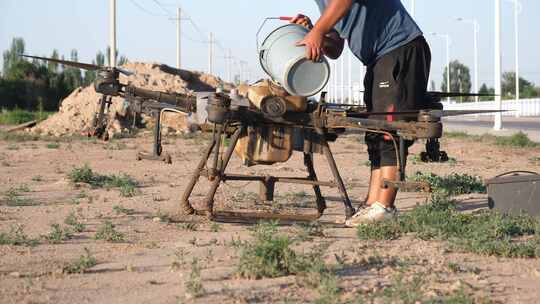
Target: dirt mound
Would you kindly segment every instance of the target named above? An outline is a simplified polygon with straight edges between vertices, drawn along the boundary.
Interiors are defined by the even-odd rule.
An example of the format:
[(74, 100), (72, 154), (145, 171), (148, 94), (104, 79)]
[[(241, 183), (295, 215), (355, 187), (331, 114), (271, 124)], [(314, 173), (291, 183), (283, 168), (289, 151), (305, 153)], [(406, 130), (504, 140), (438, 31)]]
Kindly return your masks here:
[[(128, 83), (141, 88), (172, 93), (193, 94), (197, 91), (213, 91), (220, 86), (227, 91), (233, 87), (217, 77), (203, 73), (176, 69), (162, 64), (133, 62), (122, 66), (135, 74), (128, 77), (121, 74), (120, 79), (121, 83)], [(95, 88), (91, 85), (84, 88), (78, 88), (62, 101), (59, 112), (39, 124), (30, 131), (36, 133), (57, 136), (80, 134), (85, 134), (91, 129), (94, 116), (98, 108), (98, 104), (101, 94), (96, 93)], [(109, 124), (107, 132), (111, 137), (124, 131), (131, 126), (132, 116), (127, 114), (127, 108), (122, 98), (115, 96), (108, 112)], [(166, 114), (177, 116), (179, 120), (185, 120), (184, 115)], [(175, 125), (186, 125), (180, 122)]]

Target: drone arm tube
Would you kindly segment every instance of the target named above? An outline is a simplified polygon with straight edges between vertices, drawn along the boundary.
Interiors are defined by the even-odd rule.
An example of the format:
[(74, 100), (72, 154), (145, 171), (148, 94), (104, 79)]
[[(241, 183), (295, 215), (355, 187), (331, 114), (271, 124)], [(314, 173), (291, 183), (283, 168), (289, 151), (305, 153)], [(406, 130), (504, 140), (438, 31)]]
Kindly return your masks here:
[(125, 89), (131, 91), (134, 97), (138, 97), (144, 99), (148, 99), (156, 101), (159, 103), (164, 103), (173, 105), (185, 112), (192, 112), (196, 111), (196, 101), (194, 97), (189, 96), (181, 94), (173, 94), (156, 91), (148, 90), (130, 86)]

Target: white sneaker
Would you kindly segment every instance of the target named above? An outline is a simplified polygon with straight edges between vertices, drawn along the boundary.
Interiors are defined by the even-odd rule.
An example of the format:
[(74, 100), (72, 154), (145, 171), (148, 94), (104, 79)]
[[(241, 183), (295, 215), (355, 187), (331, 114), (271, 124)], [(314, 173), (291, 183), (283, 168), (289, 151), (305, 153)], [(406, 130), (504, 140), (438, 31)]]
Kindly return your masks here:
[(380, 203), (376, 202), (369, 207), (364, 209), (363, 209), (358, 212), (352, 217), (345, 222), (345, 226), (350, 227), (356, 227), (360, 225), (365, 224), (381, 221), (394, 218), (396, 216), (397, 210), (394, 208), (387, 208)]

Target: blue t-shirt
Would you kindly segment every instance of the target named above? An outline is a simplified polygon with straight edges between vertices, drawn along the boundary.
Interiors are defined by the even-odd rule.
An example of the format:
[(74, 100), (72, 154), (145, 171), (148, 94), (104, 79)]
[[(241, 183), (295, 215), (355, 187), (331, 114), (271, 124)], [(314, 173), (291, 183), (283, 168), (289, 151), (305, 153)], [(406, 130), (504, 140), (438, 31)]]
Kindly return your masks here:
[[(410, 42), (423, 33), (404, 7), (400, 0), (354, 0), (352, 7), (346, 15), (336, 24), (335, 28), (342, 38), (347, 40), (352, 51), (364, 64), (368, 65), (374, 63), (377, 59), (393, 50)], [(331, 0), (315, 0), (322, 14)]]

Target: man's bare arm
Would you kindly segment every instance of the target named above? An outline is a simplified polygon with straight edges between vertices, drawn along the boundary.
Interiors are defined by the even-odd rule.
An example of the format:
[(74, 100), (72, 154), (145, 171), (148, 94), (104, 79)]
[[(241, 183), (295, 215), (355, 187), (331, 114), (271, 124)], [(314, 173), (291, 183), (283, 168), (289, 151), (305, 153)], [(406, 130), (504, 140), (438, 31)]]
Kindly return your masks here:
[[(333, 28), (330, 32), (325, 35), (323, 45), (323, 53), (327, 56), (332, 59), (337, 59), (341, 54), (343, 50), (344, 46), (344, 41)], [(302, 14), (299, 14), (291, 20), (291, 23), (299, 24), (305, 27), (310, 31), (314, 28), (311, 20), (309, 17)]]
[[(306, 58), (313, 60), (320, 60), (321, 53), (325, 52), (330, 58), (337, 58), (341, 54), (342, 48), (326, 48), (325, 40), (328, 39), (327, 36), (333, 29), (337, 23), (349, 10), (353, 4), (353, 0), (331, 0), (328, 6), (321, 17), (317, 22), (313, 28), (302, 41), (297, 44), (306, 46)], [(337, 39), (332, 39), (339, 43), (342, 39), (337, 36)]]
[(349, 10), (353, 4), (353, 0), (331, 0), (321, 17), (316, 23), (313, 30), (321, 32), (325, 34), (329, 33), (335, 26), (345, 15)]

